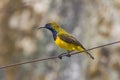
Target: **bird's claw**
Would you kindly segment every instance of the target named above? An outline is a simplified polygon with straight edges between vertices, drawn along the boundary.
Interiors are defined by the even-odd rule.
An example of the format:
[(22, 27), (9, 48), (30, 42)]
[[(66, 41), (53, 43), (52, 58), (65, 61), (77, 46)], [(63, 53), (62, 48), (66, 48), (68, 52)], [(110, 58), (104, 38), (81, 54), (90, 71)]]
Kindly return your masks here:
[(71, 54), (67, 53), (63, 53), (58, 56), (59, 59), (62, 59), (63, 56), (71, 57)]
[(62, 59), (62, 56), (60, 55), (57, 57), (60, 59)]
[(67, 58), (68, 57), (70, 57), (72, 56), (68, 53), (66, 53)]

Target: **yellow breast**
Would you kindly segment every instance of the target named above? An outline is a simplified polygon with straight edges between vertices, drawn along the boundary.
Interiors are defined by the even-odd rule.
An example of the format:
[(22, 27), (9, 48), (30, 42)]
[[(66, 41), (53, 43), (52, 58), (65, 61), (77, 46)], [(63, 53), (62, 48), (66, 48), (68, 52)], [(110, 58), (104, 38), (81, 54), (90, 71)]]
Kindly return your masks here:
[(56, 45), (57, 45), (62, 48), (68, 51), (75, 50), (80, 51), (84, 50), (79, 46), (77, 46), (66, 42), (62, 40), (57, 36), (56, 40), (55, 41)]

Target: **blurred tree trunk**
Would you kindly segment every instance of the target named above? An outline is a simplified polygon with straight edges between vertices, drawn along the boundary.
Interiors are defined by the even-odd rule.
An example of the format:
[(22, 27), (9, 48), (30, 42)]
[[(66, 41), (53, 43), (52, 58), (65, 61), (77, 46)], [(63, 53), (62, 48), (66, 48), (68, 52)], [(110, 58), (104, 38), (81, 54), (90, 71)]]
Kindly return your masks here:
[[(16, 42), (17, 32), (18, 34), (17, 30), (11, 30), (9, 26), (9, 20), (11, 16), (15, 12), (15, 8), (14, 5), (19, 5), (21, 2), (21, 0), (16, 0), (18, 1), (14, 0), (10, 0), (5, 6), (4, 4), (4, 12), (0, 13), (2, 14), (2, 18), (0, 24), (1, 24), (0, 26), (2, 34), (1, 32), (0, 36), (1, 34), (0, 48), (1, 48), (0, 53), (1, 56), (0, 57), (1, 61), (0, 62), (1, 65), (5, 65), (16, 62), (15, 57), (16, 59), (17, 55), (18, 55), (20, 54), (15, 52), (19, 52), (17, 51), (21, 49), (16, 49), (15, 42)], [(16, 80), (19, 67), (18, 69), (18, 67), (15, 67), (5, 70), (5, 78), (7, 78), (3, 80)], [(16, 60), (19, 61), (19, 58)]]
[[(21, 49), (16, 46), (16, 42), (19, 36), (19, 30), (17, 29), (11, 29), (10, 27), (10, 23), (9, 25), (11, 17), (14, 13), (16, 10), (17, 9), (19, 8), (19, 10), (22, 9), (23, 6), (21, 0), (10, 0), (6, 3), (3, 2), (3, 6), (5, 7), (1, 8), (1, 11), (0, 16), (1, 14), (0, 29), (1, 33), (0, 34), (0, 64), (1, 66), (6, 65), (17, 62), (19, 62), (20, 58), (19, 58), (22, 52), (22, 49)], [(9, 68), (5, 70), (2, 71), (5, 71), (5, 76), (3, 80), (17, 80), (17, 78), (19, 71), (19, 67), (12, 67), (14, 68)], [(2, 5), (2, 2), (1, 3)]]

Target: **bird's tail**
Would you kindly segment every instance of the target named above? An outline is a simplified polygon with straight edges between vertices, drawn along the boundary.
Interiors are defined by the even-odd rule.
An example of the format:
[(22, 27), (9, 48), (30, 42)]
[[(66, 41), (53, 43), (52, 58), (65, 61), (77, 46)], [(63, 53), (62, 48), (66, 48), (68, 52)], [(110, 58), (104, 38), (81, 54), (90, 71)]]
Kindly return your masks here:
[(82, 47), (78, 47), (78, 51), (86, 51), (84, 53), (88, 54), (90, 57), (90, 58), (94, 59), (94, 57), (88, 52), (87, 51), (83, 46)]
[(86, 51), (86, 52), (90, 57), (90, 58), (94, 59), (94, 58), (90, 53)]

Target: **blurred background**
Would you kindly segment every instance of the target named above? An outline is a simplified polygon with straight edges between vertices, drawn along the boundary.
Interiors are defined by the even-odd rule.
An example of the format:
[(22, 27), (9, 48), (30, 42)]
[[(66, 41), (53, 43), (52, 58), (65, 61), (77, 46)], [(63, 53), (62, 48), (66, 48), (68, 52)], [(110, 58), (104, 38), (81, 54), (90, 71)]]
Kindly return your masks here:
[[(104, 44), (120, 40), (120, 0), (0, 0), (0, 66), (2, 66), (10, 64), (24, 61), (28, 61), (34, 59), (44, 58), (57, 55), (65, 51), (57, 47), (54, 43), (52, 35), (50, 31), (44, 29), (40, 30), (33, 30), (33, 27), (38, 26), (43, 26), (47, 23), (52, 21), (56, 22), (67, 31), (75, 36), (87, 49)], [(88, 56), (81, 54), (74, 55), (70, 58), (65, 57), (61, 60), (57, 59), (50, 60), (23, 65), (0, 70), (0, 80), (120, 80), (120, 60), (119, 62), (120, 55), (120, 44), (116, 44), (109, 46), (105, 47), (90, 51), (90, 52), (95, 58), (95, 60), (91, 60)]]

